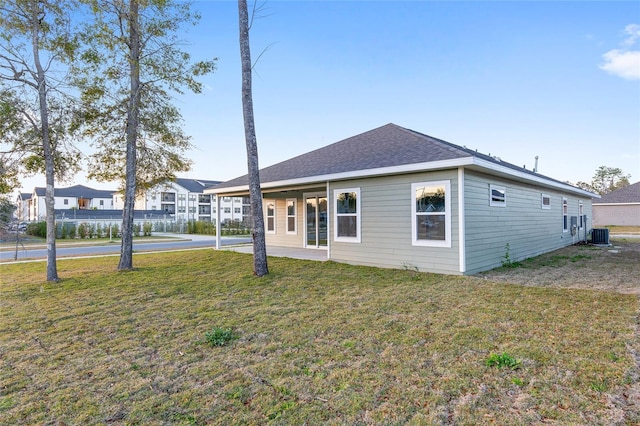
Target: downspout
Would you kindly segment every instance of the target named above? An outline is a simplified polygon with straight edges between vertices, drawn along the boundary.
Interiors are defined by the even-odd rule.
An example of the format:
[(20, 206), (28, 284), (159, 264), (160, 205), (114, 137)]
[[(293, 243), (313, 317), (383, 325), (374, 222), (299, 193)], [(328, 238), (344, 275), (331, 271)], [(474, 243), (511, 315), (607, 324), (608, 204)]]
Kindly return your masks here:
[(465, 214), (464, 191), (465, 181), (464, 168), (459, 166), (458, 171), (458, 213), (459, 255), (459, 270), (463, 275), (466, 271), (466, 252), (465, 239), (466, 241), (465, 232)]

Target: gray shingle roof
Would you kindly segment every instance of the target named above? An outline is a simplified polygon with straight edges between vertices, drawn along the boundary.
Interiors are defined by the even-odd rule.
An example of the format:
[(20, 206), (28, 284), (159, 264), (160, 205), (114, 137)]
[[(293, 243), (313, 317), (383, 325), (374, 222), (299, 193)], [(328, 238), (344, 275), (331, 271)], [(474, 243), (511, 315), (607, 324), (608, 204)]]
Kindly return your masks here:
[(599, 199), (593, 201), (594, 204), (611, 203), (640, 203), (640, 181), (633, 184), (627, 186), (623, 188), (616, 190), (604, 195)]
[(177, 178), (175, 180), (176, 183), (186, 189), (190, 192), (195, 193), (202, 193), (205, 187), (213, 185), (220, 183), (220, 181), (205, 180), (199, 179)]
[[(260, 170), (261, 184), (302, 178), (398, 166), (474, 157), (533, 176), (540, 177), (565, 185), (565, 183), (543, 176), (525, 168), (503, 161), (498, 158), (463, 147), (390, 123), (383, 126), (312, 151)], [(215, 186), (216, 189), (229, 188), (248, 185), (248, 176), (245, 175)]]
[[(83, 185), (77, 185), (65, 188), (55, 188), (54, 193), (56, 197), (74, 197), (86, 199), (101, 198), (111, 198), (113, 194), (117, 192), (116, 190), (99, 190), (87, 187)], [(43, 187), (36, 187), (35, 192), (37, 196), (45, 197), (46, 189)]]

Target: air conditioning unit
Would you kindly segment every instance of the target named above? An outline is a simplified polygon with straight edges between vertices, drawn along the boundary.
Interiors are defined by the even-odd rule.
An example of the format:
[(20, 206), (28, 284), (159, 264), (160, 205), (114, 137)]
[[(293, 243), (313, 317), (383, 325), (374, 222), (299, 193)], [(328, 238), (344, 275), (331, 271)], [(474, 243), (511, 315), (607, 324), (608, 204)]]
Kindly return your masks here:
[(591, 239), (592, 244), (610, 245), (609, 244), (609, 229), (605, 228), (594, 228), (591, 232)]

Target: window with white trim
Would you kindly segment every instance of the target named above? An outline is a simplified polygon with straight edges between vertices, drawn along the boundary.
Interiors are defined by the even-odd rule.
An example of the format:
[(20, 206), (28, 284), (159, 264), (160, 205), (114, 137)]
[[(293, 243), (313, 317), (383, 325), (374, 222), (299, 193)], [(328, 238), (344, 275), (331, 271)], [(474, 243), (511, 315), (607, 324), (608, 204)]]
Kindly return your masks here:
[(361, 241), (360, 236), (361, 223), (360, 188), (347, 188), (343, 189), (338, 189), (334, 190), (335, 219), (335, 241), (354, 242), (358, 243)]
[(286, 219), (287, 223), (286, 228), (286, 234), (296, 234), (297, 230), (296, 223), (297, 225), (296, 204), (296, 199), (286, 199)]
[(550, 196), (546, 194), (541, 194), (541, 208), (544, 209), (550, 209), (551, 207)]
[(267, 201), (266, 206), (266, 233), (276, 233), (276, 212), (275, 201)]
[(567, 199), (563, 197), (562, 200), (562, 205), (563, 225), (563, 232), (568, 232), (569, 228), (568, 215), (568, 201)]
[(579, 201), (579, 217), (578, 221), (579, 223), (579, 227), (581, 230), (584, 226), (584, 212), (583, 201)]
[(497, 207), (506, 207), (506, 188), (503, 186), (501, 186), (490, 184), (490, 206)]
[(412, 244), (418, 246), (451, 247), (451, 217), (450, 180), (444, 181), (434, 181), (415, 183), (411, 184), (412, 238)]

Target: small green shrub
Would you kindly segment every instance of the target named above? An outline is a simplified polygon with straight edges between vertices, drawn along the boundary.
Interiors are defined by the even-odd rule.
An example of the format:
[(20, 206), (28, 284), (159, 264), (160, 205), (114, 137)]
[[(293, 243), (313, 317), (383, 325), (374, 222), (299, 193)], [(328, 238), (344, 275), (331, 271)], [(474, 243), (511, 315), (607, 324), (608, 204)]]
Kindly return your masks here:
[(43, 238), (46, 238), (46, 233), (47, 229), (46, 222), (42, 221), (38, 222), (30, 223), (27, 225), (26, 234)]
[(223, 346), (237, 339), (238, 337), (231, 328), (214, 327), (211, 331), (205, 333), (205, 337), (206, 341), (210, 346), (214, 347), (219, 346)]
[(88, 225), (85, 223), (80, 223), (78, 226), (77, 233), (80, 239), (84, 239), (88, 237), (89, 232), (88, 231)]
[(506, 367), (512, 370), (516, 370), (521, 366), (521, 362), (510, 355), (504, 352), (501, 354), (491, 354), (484, 363), (490, 367), (494, 366), (499, 368)]

